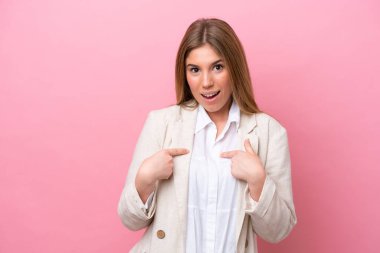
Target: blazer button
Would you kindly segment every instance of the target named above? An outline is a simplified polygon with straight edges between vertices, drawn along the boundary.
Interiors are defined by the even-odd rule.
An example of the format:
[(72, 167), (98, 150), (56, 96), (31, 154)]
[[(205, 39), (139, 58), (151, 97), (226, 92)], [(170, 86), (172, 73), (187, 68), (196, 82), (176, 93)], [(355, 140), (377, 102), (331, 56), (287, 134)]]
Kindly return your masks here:
[(162, 230), (158, 230), (157, 232), (157, 236), (159, 239), (163, 239), (165, 236), (165, 232)]

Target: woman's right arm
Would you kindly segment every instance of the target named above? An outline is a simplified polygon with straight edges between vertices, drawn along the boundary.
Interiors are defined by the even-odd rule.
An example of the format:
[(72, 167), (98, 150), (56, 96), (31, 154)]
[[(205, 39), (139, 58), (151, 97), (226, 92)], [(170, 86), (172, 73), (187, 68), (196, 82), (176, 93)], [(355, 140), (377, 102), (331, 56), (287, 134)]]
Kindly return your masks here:
[[(133, 230), (139, 230), (149, 225), (155, 213), (156, 201), (156, 194), (154, 193), (158, 181), (170, 178), (173, 172), (173, 157), (186, 154), (190, 151), (183, 148), (174, 148), (162, 149), (164, 141), (166, 129), (166, 124), (164, 118), (159, 114), (163, 111), (156, 111), (149, 114), (139, 138), (134, 152), (132, 161), (128, 172), (127, 181), (121, 195), (118, 207), (118, 213), (124, 225)], [(153, 199), (147, 203), (147, 206), (144, 204), (148, 199), (153, 193)]]
[[(155, 201), (156, 197), (154, 196), (152, 202), (147, 210), (145, 209), (144, 204), (140, 196), (136, 187), (136, 176), (145, 159), (151, 156), (161, 150), (164, 136), (165, 124), (163, 118), (158, 118), (156, 113), (150, 112), (145, 122), (137, 142), (129, 169), (127, 179), (118, 204), (118, 214), (125, 226), (132, 230), (139, 230), (149, 225), (155, 213)], [(145, 192), (150, 191), (145, 188)], [(144, 188), (144, 184), (142, 184), (142, 188)], [(144, 193), (148, 195), (148, 197), (150, 193)]]

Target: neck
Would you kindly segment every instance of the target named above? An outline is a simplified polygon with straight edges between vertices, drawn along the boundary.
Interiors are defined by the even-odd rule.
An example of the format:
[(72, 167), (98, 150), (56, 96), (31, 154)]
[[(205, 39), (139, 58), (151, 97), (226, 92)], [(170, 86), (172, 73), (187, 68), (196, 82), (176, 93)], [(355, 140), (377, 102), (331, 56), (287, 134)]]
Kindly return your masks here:
[(230, 108), (232, 104), (232, 97), (219, 111), (215, 112), (207, 112), (210, 118), (215, 124), (217, 126), (222, 125), (223, 127), (226, 122), (227, 122)]

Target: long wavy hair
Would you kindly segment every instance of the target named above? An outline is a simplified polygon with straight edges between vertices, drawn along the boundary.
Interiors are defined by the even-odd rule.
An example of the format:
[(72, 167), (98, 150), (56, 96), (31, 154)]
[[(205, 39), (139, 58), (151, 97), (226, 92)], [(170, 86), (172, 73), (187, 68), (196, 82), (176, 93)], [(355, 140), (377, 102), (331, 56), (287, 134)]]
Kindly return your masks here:
[(251, 80), (248, 66), (244, 50), (240, 41), (231, 26), (222, 20), (214, 18), (203, 18), (195, 21), (189, 26), (181, 42), (176, 56), (175, 77), (175, 84), (177, 105), (194, 108), (198, 105), (191, 92), (186, 76), (186, 71), (185, 62), (187, 57), (192, 50), (207, 44), (213, 47), (226, 64), (228, 69), (232, 87), (232, 95), (239, 107), (241, 111), (250, 114), (261, 112), (254, 99)]

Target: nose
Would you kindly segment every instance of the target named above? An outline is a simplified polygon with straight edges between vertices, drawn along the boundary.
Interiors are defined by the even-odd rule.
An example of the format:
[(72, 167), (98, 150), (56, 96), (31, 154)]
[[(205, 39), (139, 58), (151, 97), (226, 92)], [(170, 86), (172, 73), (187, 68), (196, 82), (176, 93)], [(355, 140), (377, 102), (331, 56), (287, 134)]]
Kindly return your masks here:
[(203, 88), (206, 89), (207, 89), (213, 86), (214, 84), (214, 83), (210, 74), (206, 73), (205, 73), (203, 77), (202, 84)]

